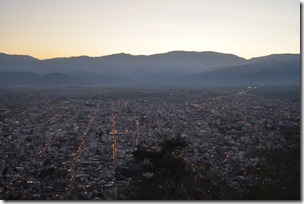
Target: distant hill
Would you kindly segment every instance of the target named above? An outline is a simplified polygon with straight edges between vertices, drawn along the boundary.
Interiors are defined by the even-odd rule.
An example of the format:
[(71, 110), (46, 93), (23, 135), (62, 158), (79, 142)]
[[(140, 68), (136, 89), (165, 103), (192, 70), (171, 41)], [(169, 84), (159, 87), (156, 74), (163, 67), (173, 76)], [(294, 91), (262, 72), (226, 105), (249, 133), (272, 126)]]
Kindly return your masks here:
[(187, 75), (179, 78), (179, 83), (197, 85), (217, 85), (221, 86), (230, 85), (253, 85), (251, 84), (261, 85), (261, 84), (265, 85), (300, 84), (300, 77), (301, 71), (300, 56), (299, 56), (293, 60), (284, 60), (283, 58), (280, 60), (274, 60), (265, 58), (257, 63), (251, 63), (243, 65), (220, 68), (220, 69)]
[(250, 58), (252, 59), (248, 60), (251, 63), (263, 62), (268, 61), (290, 61), (299, 60), (300, 56), (301, 55), (295, 54), (274, 54), (270, 55), (261, 57)]
[(84, 56), (64, 58), (56, 58), (44, 60), (39, 60), (30, 56), (22, 55), (8, 55), (0, 52), (0, 85), (24, 85), (28, 84), (35, 85), (82, 85), (133, 86), (150, 86), (154, 87), (165, 86), (206, 86), (264, 84), (274, 85), (277, 84), (300, 84), (300, 54), (277, 54), (255, 58), (248, 60), (232, 54), (226, 54), (208, 51), (202, 52), (173, 51), (166, 53), (150, 55), (132, 55), (123, 53), (99, 57), (92, 57)]
[(24, 55), (11, 55), (3, 53), (0, 53), (0, 61), (5, 61), (5, 60), (9, 61), (18, 60), (39, 60), (30, 56)]
[(231, 54), (227, 54), (212, 52), (195, 52), (175, 51), (162, 54), (148, 55), (150, 56), (141, 55), (135, 56), (123, 53), (99, 57), (89, 57), (85, 56), (65, 58), (56, 58), (44, 60), (38, 60), (29, 56), (8, 55), (2, 54), (6, 57), (0, 57), (0, 71), (27, 71), (43, 73), (58, 72), (65, 73), (69, 71), (81, 70), (86, 71), (103, 72), (116, 74), (116, 72), (129, 73), (135, 70), (144, 70), (150, 73), (172, 68), (183, 68), (196, 71), (202, 71), (214, 68), (218, 68), (224, 66), (229, 66), (242, 64), (246, 62), (245, 59)]

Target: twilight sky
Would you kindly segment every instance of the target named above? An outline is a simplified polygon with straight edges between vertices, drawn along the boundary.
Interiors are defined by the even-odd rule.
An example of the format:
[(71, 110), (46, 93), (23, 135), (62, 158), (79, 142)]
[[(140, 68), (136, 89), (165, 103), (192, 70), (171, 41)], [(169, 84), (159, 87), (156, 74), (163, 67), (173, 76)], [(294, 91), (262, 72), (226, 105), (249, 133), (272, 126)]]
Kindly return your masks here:
[(248, 58), (276, 53), (300, 53), (300, 1), (294, 0), (81, 0), (0, 0), (0, 52), (11, 54), (21, 54), (30, 55), (40, 59), (85, 55), (92, 56), (100, 56), (123, 52), (135, 55), (161, 53), (175, 50), (196, 51), (214, 51), (235, 54), (242, 57)]

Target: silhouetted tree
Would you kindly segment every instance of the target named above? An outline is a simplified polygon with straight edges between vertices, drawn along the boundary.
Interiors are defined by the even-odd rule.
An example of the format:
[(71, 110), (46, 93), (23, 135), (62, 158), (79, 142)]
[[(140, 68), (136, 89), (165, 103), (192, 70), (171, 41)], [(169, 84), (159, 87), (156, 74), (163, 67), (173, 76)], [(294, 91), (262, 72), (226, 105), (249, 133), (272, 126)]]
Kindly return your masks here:
[(256, 175), (256, 180), (254, 184), (250, 189), (249, 192), (244, 195), (244, 199), (265, 200), (300, 200), (301, 191), (300, 178), (300, 135), (291, 135), (287, 132), (285, 136), (287, 143), (285, 149), (279, 150), (265, 150), (258, 153), (258, 157), (265, 158), (258, 165), (257, 171), (253, 173)]
[(186, 142), (180, 138), (173, 138), (175, 139), (166, 140), (160, 143), (160, 148), (158, 149), (153, 148), (146, 144), (140, 145), (134, 153), (134, 159), (142, 164), (142, 173), (150, 173), (151, 177), (146, 178), (139, 186), (135, 187), (135, 194), (129, 199), (148, 200), (199, 200), (206, 199), (210, 200), (229, 199), (233, 194), (233, 193), (223, 180), (213, 172), (211, 164), (206, 162), (202, 164), (194, 170), (190, 164), (184, 160), (180, 153), (181, 150), (186, 147)]

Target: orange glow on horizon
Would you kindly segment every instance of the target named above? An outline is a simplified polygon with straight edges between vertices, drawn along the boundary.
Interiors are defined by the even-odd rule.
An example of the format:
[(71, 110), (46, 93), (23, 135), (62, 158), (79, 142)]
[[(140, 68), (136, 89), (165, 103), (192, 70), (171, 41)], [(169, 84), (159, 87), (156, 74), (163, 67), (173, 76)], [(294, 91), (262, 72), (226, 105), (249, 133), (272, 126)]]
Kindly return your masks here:
[(248, 59), (254, 57), (280, 53), (300, 53), (300, 6), (298, 1), (282, 0), (263, 0), (247, 1), (233, 0), (229, 1), (195, 0), (187, 1), (181, 0), (155, 1), (137, 0), (126, 0), (119, 2), (91, 0), (87, 1), (62, 1), (58, 0), (48, 1), (31, 0), (23, 1), (12, 1), (0, 0), (0, 36), (1, 52), (11, 54), (29, 55), (39, 59), (47, 59), (60, 57), (83, 56), (104, 56), (123, 52), (134, 55), (148, 55), (178, 50), (191, 51), (211, 51), (234, 54)]

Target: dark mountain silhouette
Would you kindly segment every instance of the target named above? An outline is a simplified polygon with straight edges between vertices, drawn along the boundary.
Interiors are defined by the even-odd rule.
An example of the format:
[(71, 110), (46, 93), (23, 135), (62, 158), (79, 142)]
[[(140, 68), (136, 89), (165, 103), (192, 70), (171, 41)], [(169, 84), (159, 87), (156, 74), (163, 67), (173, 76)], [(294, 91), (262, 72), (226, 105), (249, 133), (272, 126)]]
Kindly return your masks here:
[(151, 73), (165, 69), (176, 67), (188, 69), (188, 70), (203, 71), (212, 68), (217, 68), (225, 66), (239, 65), (246, 62), (246, 60), (231, 54), (225, 54), (213, 52), (195, 52), (175, 51), (162, 54), (148, 55), (150, 56), (141, 55), (135, 56), (128, 54), (123, 54), (125, 53), (111, 55), (100, 57), (89, 57), (85, 56), (64, 58), (56, 58), (44, 60), (39, 60), (26, 56), (5, 55), (5, 58), (0, 57), (0, 71), (29, 71), (42, 73), (59, 72), (64, 73), (71, 71), (79, 70), (112, 73), (120, 72), (124, 74), (129, 73), (135, 70), (143, 70)]
[(107, 86), (150, 86), (154, 87), (165, 86), (207, 86), (265, 84), (300, 84), (300, 54), (277, 54), (254, 58), (247, 60), (236, 55), (213, 52), (196, 52), (174, 51), (166, 53), (151, 55), (132, 55), (123, 53), (99, 57), (92, 57), (84, 56), (64, 58), (56, 58), (44, 60), (39, 60), (29, 56), (23, 55), (9, 55), (0, 53), (0, 85), (76, 85), (88, 85), (92, 86), (96, 85)]
[(0, 53), (0, 71), (19, 71), (32, 72), (36, 72), (36, 67), (40, 65), (39, 64), (40, 60), (34, 58), (30, 56), (22, 55), (9, 55), (2, 53)]
[(271, 61), (275, 62), (273, 61), (290, 61), (299, 60), (299, 58), (300, 56), (296, 54), (274, 54), (270, 55), (261, 57), (259, 57), (252, 58), (248, 61), (254, 63), (260, 62)]
[(300, 75), (301, 71), (300, 62), (300, 58), (298, 55), (298, 59), (292, 60), (270, 60), (264, 59), (263, 61), (256, 63), (251, 63), (243, 65), (230, 67), (226, 67), (218, 69), (217, 70), (198, 73), (184, 76), (179, 78), (179, 83), (191, 85), (216, 85), (220, 86), (233, 85), (262, 85), (260, 84), (267, 85), (294, 84), (300, 84)]
[(4, 53), (0, 53), (0, 59), (1, 61), (4, 60), (2, 61), (7, 60), (39, 60), (30, 56), (24, 55), (9, 55)]
[(246, 62), (246, 59), (230, 54), (226, 54), (208, 51), (202, 52), (194, 52), (176, 51), (172, 51), (174, 52), (170, 52), (163, 54), (156, 54), (151, 56), (151, 58), (155, 61), (165, 61), (168, 65), (170, 67), (188, 67), (191, 63), (193, 67), (197, 67), (202, 71), (201, 69), (203, 68), (207, 69), (221, 67), (229, 65), (227, 64), (231, 65), (229, 66), (242, 64)]

